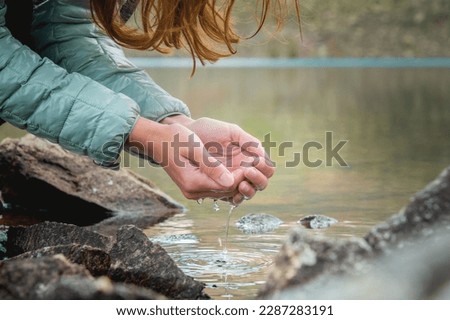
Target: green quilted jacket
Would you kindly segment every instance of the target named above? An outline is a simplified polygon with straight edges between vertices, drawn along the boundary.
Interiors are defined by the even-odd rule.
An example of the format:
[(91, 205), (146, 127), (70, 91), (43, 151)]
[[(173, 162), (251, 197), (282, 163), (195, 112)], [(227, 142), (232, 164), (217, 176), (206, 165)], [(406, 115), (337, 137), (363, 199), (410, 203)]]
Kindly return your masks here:
[(184, 103), (170, 95), (156, 84), (144, 71), (140, 70), (127, 60), (122, 50), (92, 22), (88, 0), (41, 0), (33, 6), (31, 36), (34, 51), (24, 45), (12, 36), (5, 17), (8, 1), (0, 0), (0, 118), (20, 128), (59, 144), (65, 149), (91, 157), (95, 162), (107, 167), (117, 167), (119, 155), (127, 138), (139, 116), (158, 121), (170, 115), (177, 114), (189, 115), (189, 110)]

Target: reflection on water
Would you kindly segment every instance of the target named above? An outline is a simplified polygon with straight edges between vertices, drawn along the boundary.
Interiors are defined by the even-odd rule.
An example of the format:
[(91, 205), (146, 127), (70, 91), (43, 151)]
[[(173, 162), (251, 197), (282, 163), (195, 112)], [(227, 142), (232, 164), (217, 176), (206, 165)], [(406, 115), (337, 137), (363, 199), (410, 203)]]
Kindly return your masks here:
[[(136, 160), (126, 159), (125, 163), (131, 163), (135, 171), (150, 178), (168, 193), (186, 206), (189, 211), (145, 232), (151, 237), (159, 237), (169, 234), (185, 235), (175, 239), (160, 242), (187, 273), (208, 285), (208, 293), (217, 299), (234, 298), (252, 298), (264, 281), (268, 266), (289, 229), (304, 215), (320, 214), (335, 218), (340, 222), (325, 230), (305, 230), (310, 233), (336, 237), (362, 236), (374, 225), (395, 213), (407, 202), (411, 195), (437, 176), (450, 162), (450, 90), (450, 69), (245, 69), (199, 69), (192, 80), (188, 80), (190, 69), (156, 69), (149, 72), (161, 86), (188, 104), (194, 117), (206, 116), (235, 122), (260, 139), (270, 133), (271, 140), (279, 146), (284, 142), (291, 142), (293, 146), (283, 150), (272, 147), (271, 156), (278, 166), (269, 188), (236, 209), (232, 214), (228, 250), (228, 260), (223, 259), (223, 244), (228, 207), (223, 205), (220, 211), (214, 212), (212, 200), (205, 200), (202, 205), (184, 199), (176, 187), (161, 169), (148, 166), (138, 169)], [(302, 160), (297, 167), (286, 168), (286, 162), (292, 161), (296, 153), (303, 155), (303, 146), (312, 140), (325, 146), (326, 132), (333, 132), (333, 147), (341, 140), (349, 140), (339, 153), (349, 167), (339, 167), (336, 162), (330, 167), (307, 168)], [(239, 218), (250, 213), (268, 213), (285, 221), (275, 232), (263, 235), (244, 235), (234, 225)], [(326, 148), (308, 153), (309, 160), (326, 160)], [(14, 134), (8, 126), (0, 129), (0, 137)]]

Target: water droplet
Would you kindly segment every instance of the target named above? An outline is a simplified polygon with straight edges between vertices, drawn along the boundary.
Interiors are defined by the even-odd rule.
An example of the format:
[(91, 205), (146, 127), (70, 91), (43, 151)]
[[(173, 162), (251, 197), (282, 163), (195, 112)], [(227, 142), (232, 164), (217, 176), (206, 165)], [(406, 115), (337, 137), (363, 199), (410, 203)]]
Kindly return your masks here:
[(220, 207), (217, 200), (218, 199), (214, 199), (213, 208), (214, 211), (216, 212), (220, 211)]
[(197, 200), (197, 202), (199, 205), (203, 204), (204, 199), (202, 198), (201, 198)]
[(228, 252), (228, 251), (227, 247), (228, 243), (229, 227), (231, 215), (234, 210), (237, 207), (234, 205), (230, 205), (230, 208), (228, 214), (226, 226), (225, 236), (225, 240), (223, 250), (223, 255), (226, 256)]

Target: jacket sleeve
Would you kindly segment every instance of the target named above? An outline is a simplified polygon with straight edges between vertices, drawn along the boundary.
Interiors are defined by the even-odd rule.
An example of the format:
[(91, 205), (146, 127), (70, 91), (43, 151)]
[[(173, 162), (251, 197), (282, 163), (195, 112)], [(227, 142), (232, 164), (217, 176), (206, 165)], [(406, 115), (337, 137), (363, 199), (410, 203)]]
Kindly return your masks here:
[(187, 106), (181, 101), (173, 97), (156, 84), (147, 73), (134, 66), (125, 56), (122, 49), (97, 27), (93, 22), (89, 6), (89, 0), (54, 0), (45, 2), (35, 7), (33, 16), (32, 35), (36, 49), (41, 55), (49, 58), (70, 72), (76, 72), (91, 78), (116, 92), (123, 93), (137, 102), (141, 110), (141, 116), (157, 122), (170, 115), (183, 114), (190, 116)]
[(89, 78), (76, 73), (70, 74), (65, 70), (47, 59), (43, 59), (34, 52), (16, 40), (5, 26), (6, 5), (0, 0), (0, 118), (20, 128), (59, 144), (64, 148), (79, 154), (88, 155), (98, 163), (105, 166), (112, 166), (116, 165), (125, 140), (135, 124), (139, 116), (139, 106), (131, 99), (122, 94), (116, 93)]

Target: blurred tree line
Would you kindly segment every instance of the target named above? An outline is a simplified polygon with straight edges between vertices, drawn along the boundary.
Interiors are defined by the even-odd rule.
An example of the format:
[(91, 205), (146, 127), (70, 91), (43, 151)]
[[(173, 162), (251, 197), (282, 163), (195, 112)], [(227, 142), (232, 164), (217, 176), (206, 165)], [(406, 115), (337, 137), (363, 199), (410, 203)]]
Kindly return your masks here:
[[(288, 17), (281, 32), (275, 32), (276, 28), (274, 18), (257, 37), (244, 41), (237, 46), (239, 56), (300, 57), (328, 56), (333, 57), (393, 56), (408, 57), (450, 56), (450, 0), (375, 0), (371, 1), (355, 0), (300, 0), (303, 41), (301, 39), (293, 4), (295, 0), (286, 0), (288, 4)], [(257, 5), (259, 0), (236, 1), (235, 16), (235, 25), (241, 34), (250, 35), (256, 29), (255, 20), (258, 16)], [(146, 53), (152, 56), (156, 53)], [(135, 51), (130, 55), (137, 55)], [(174, 53), (179, 56), (183, 53)]]

